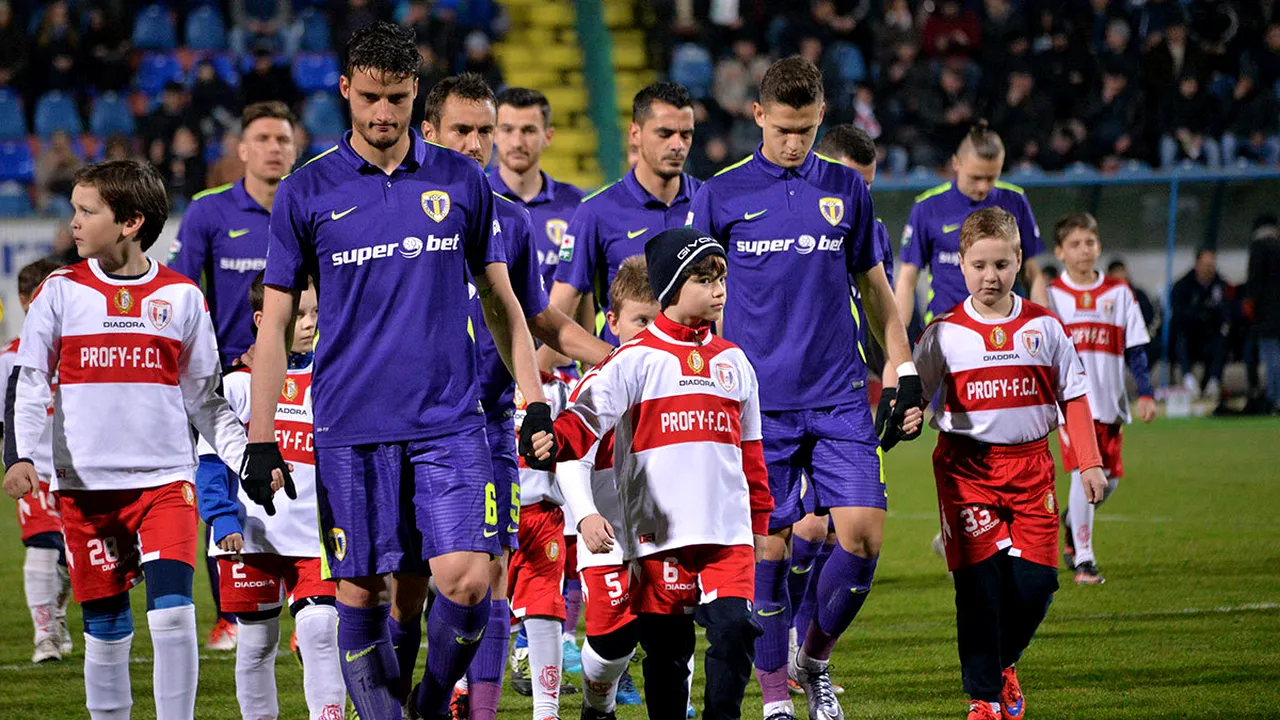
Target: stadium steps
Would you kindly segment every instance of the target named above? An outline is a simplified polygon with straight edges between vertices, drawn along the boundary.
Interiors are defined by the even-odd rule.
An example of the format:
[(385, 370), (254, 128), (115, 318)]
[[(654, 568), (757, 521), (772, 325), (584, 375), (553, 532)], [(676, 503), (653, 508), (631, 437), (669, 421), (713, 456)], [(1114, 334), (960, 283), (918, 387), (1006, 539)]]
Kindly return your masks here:
[(598, 145), (595, 128), (589, 116), (589, 98), (583, 75), (584, 59), (578, 40), (576, 8), (573, 0), (507, 0), (504, 4), (511, 21), (511, 28), (502, 41), (495, 45), (494, 51), (508, 86), (527, 87), (542, 90), (551, 103), (556, 133), (554, 142), (543, 156), (542, 167), (558, 179), (589, 189), (601, 186), (602, 180), (596, 156)]

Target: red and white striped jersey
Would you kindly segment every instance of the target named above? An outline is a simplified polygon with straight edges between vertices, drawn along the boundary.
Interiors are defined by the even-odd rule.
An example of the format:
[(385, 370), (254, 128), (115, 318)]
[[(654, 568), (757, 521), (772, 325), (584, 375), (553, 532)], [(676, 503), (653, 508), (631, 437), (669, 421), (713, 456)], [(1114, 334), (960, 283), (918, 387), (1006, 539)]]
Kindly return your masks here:
[[(276, 411), (275, 434), (283, 459), (292, 465), (291, 473), (297, 493), (297, 499), (290, 499), (283, 493), (276, 493), (273, 501), (277, 515), (268, 516), (264, 507), (250, 500), (238, 481), (232, 480), (242, 509), (240, 519), (244, 540), (243, 553), (267, 553), (290, 557), (320, 557), (322, 547), (319, 540), (311, 385), (312, 367), (288, 370)], [(247, 426), (250, 416), (251, 372), (246, 368), (225, 375), (223, 382), (224, 394), (232, 410)], [(233, 554), (223, 552), (211, 543), (208, 550), (211, 556)]]
[(928, 397), (937, 392), (931, 424), (940, 431), (968, 436), (978, 441), (995, 444), (1019, 444), (1043, 438), (1059, 425), (1058, 404), (1086, 394), (1088, 389), (1084, 368), (1060, 321), (1046, 309), (1016, 296), (1010, 316), (994, 320), (982, 318), (974, 307), (972, 297), (933, 321), (926, 329), (915, 349), (915, 361)]
[[(564, 498), (556, 481), (555, 472), (530, 469), (524, 457), (519, 457), (520, 497), (520, 506), (527, 506), (547, 501), (557, 505), (564, 505)], [(569, 391), (568, 385), (557, 377), (544, 373), (542, 377), (543, 383), (543, 393), (554, 417), (564, 410), (568, 403)], [(522, 393), (517, 388), (515, 396), (514, 430), (518, 435), (524, 418), (527, 405)]]
[[(50, 482), (53, 474), (53, 426), (52, 417), (55, 409), (50, 405), (47, 412), (48, 420), (45, 425), (37, 447), (33, 451), (31, 458), (41, 481)], [(16, 363), (20, 342), (20, 338), (14, 338), (0, 355), (0, 409), (4, 408), (7, 400), (8, 381)], [(51, 391), (56, 393), (57, 381), (55, 373), (51, 383)], [(6, 428), (5, 432), (12, 432), (13, 428)]]
[[(16, 365), (48, 377), (56, 374), (60, 381), (54, 399), (53, 490), (106, 490), (147, 488), (195, 478), (196, 456), (191, 424), (212, 436), (223, 457), (237, 463), (243, 454), (244, 432), (224, 402), (196, 388), (215, 387), (221, 368), (212, 324), (202, 291), (187, 278), (154, 262), (142, 277), (110, 278), (93, 259), (54, 271), (38, 289), (23, 327)], [(20, 381), (15, 416), (23, 404), (23, 418), (15, 420), (19, 457), (28, 457), (35, 444), (34, 409), (23, 398), (26, 391), (31, 399), (43, 392), (38, 386), (30, 389)]]
[(1151, 342), (1140, 308), (1128, 284), (1098, 273), (1097, 281), (1087, 286), (1076, 285), (1064, 273), (1049, 286), (1050, 307), (1058, 315), (1073, 342), (1087, 373), (1089, 401), (1094, 419), (1107, 424), (1130, 422), (1131, 416), (1125, 381), (1126, 370), (1125, 351)]
[(762, 438), (756, 373), (739, 347), (702, 329), (687, 328), (660, 315), (651, 325), (586, 375), (574, 391), (568, 410), (557, 419), (557, 437), (562, 440), (561, 460), (583, 457), (610, 428), (615, 430), (613, 462), (627, 530), (634, 534), (636, 557), (693, 545), (749, 545), (753, 544), (749, 481), (744, 471), (742, 444)]

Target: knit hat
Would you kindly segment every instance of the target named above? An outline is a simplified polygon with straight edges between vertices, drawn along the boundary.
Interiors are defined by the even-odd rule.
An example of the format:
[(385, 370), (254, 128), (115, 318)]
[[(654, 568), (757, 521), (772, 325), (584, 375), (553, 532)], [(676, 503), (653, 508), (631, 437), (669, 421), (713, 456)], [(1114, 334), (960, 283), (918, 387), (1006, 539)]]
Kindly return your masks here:
[(711, 255), (725, 256), (725, 252), (720, 243), (700, 230), (688, 227), (666, 229), (646, 242), (645, 255), (649, 280), (655, 296), (662, 308), (666, 308), (679, 290), (686, 278), (686, 269), (698, 260)]

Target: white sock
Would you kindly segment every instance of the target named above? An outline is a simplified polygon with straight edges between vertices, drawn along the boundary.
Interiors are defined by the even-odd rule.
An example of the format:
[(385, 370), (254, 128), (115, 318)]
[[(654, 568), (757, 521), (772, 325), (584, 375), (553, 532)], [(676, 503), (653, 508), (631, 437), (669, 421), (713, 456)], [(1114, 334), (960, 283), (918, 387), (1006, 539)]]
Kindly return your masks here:
[(569, 632), (562, 632), (562, 642), (567, 643), (572, 643), (575, 647), (577, 646), (576, 637), (575, 633)]
[(235, 668), (236, 694), (243, 720), (274, 720), (279, 714), (275, 676), (275, 660), (280, 638), (280, 625), (278, 616), (266, 620), (250, 621), (238, 620), (238, 637)]
[(341, 716), (346, 701), (346, 697), (336, 640), (338, 616), (336, 607), (328, 605), (310, 605), (301, 609), (295, 618), (299, 649), (302, 655), (304, 670), (303, 674), (304, 692), (309, 710), (311, 720)]
[(1069, 495), (1068, 520), (1074, 541), (1075, 553), (1075, 561), (1077, 565), (1087, 562), (1094, 562), (1095, 558), (1092, 545), (1095, 508), (1087, 500), (1080, 471), (1072, 471)]
[(559, 718), (559, 699), (563, 659), (562, 623), (558, 620), (537, 617), (524, 619), (523, 623), (528, 637), (530, 670), (533, 682), (533, 720), (542, 720), (546, 718)]
[(595, 710), (606, 713), (615, 711), (618, 681), (627, 668), (634, 651), (620, 658), (607, 660), (598, 655), (592, 647), (589, 638), (584, 641), (581, 650), (583, 673), (583, 703)]
[(455, 684), (455, 689), (465, 692), (469, 692), (469, 684), (468, 680), (464, 674)]
[(695, 662), (696, 652), (691, 655), (688, 661), (688, 668), (689, 672), (687, 682), (686, 681), (688, 702), (691, 707), (692, 705), (692, 682), (695, 670)]
[(38, 644), (45, 638), (55, 634), (59, 608), (59, 599), (61, 583), (57, 568), (58, 553), (57, 549), (29, 547), (26, 551), (23, 569), (24, 589), (34, 628), (34, 643)]
[(148, 611), (147, 619), (154, 647), (153, 689), (158, 720), (193, 720), (198, 678), (198, 650), (194, 604)]
[(763, 716), (766, 718), (777, 713), (782, 713), (784, 712), (793, 716), (796, 714), (792, 700), (788, 700), (770, 703), (765, 704), (763, 708)]
[(85, 656), (84, 675), (87, 707), (92, 720), (129, 720), (132, 705), (131, 686), (129, 675), (129, 658), (133, 633), (120, 640), (104, 640), (85, 634)]

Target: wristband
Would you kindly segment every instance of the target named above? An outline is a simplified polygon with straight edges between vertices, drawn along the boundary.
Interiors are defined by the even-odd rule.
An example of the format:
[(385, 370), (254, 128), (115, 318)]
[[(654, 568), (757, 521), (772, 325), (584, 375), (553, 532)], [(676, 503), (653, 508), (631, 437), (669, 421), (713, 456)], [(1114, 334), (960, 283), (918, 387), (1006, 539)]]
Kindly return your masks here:
[(896, 371), (898, 377), (918, 375), (918, 372), (913, 361), (907, 361), (897, 366)]

